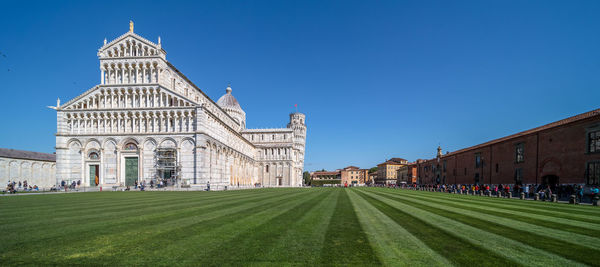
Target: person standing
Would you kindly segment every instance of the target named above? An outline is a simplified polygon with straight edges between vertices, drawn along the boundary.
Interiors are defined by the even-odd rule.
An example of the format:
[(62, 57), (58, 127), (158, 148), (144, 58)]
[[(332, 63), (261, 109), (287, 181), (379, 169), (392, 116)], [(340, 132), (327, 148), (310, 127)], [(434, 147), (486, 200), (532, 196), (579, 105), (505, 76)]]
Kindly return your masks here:
[(210, 191), (210, 181), (207, 181), (207, 191)]
[(529, 198), (529, 185), (525, 185), (523, 189), (524, 194), (525, 192), (525, 197), (528, 198)]
[(578, 202), (576, 203), (581, 203), (583, 200), (583, 191), (584, 191), (582, 186), (580, 184), (577, 189), (577, 196)]

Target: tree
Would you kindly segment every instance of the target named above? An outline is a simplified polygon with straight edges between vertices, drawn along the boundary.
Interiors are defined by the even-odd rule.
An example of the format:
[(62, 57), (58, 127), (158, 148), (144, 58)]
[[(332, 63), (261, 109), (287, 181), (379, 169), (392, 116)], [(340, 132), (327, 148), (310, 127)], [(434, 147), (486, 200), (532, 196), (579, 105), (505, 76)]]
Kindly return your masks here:
[(375, 172), (378, 170), (378, 167), (372, 167), (374, 168), (370, 168), (368, 172), (370, 173), (374, 173)]
[(303, 173), (303, 177), (304, 183), (305, 185), (309, 185), (310, 183), (310, 173), (308, 171), (304, 171)]

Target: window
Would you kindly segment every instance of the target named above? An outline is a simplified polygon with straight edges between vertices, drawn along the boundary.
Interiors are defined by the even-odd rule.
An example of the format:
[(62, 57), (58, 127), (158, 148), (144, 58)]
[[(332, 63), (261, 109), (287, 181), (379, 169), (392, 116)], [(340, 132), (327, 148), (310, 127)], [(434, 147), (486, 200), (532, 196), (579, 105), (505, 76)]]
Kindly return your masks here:
[(519, 163), (524, 162), (524, 144), (522, 143), (520, 143), (515, 146), (515, 159), (516, 163)]
[(600, 152), (600, 130), (595, 130), (597, 131), (591, 132), (588, 135), (588, 137), (589, 151), (587, 152), (594, 153)]
[(464, 175), (467, 175), (467, 170), (468, 169), (464, 168)]
[(587, 184), (590, 185), (598, 185), (600, 182), (600, 162), (590, 162), (589, 164), (588, 162), (587, 175)]
[(515, 184), (521, 185), (523, 180), (522, 169), (523, 168), (518, 168), (516, 169), (515, 170), (515, 177), (514, 175)]
[(137, 150), (137, 145), (133, 143), (129, 143), (124, 146), (124, 150)]
[(89, 155), (89, 159), (95, 160), (99, 158), (99, 156), (97, 152), (91, 152)]
[(266, 170), (265, 170), (268, 174), (269, 170), (269, 165), (266, 165)]
[(495, 171), (497, 174), (499, 170), (499, 166), (498, 163), (496, 163), (495, 167)]
[(443, 172), (446, 172), (447, 166), (447, 162), (445, 161), (443, 161)]
[(481, 153), (476, 153), (475, 156), (475, 167), (477, 168), (482, 167)]

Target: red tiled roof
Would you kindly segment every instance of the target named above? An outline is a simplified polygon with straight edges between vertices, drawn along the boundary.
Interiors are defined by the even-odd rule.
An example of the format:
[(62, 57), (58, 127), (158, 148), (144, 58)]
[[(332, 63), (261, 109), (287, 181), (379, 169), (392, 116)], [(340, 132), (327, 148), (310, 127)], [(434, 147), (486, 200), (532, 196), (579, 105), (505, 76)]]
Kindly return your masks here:
[(334, 172), (324, 171), (326, 172), (320, 171), (312, 173), (315, 175), (336, 175), (340, 173), (335, 171)]
[(393, 165), (406, 165), (406, 164), (390, 160), (387, 161), (379, 164), (378, 163), (378, 167), (380, 165), (388, 164)]

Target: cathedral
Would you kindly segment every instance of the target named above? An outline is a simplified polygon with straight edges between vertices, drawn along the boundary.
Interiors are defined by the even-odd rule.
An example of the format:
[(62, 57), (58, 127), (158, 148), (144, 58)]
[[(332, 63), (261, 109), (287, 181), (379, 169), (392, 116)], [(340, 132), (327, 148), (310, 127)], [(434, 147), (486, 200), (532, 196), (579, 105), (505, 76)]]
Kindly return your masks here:
[(227, 86), (224, 95), (216, 102), (211, 99), (166, 59), (166, 51), (162, 48), (160, 38), (154, 43), (134, 33), (132, 21), (129, 31), (111, 42), (104, 40), (104, 44), (97, 52), (100, 63), (100, 83), (71, 100), (53, 107), (57, 112), (56, 155), (56, 183), (80, 181), (82, 186), (97, 187), (124, 187), (145, 181), (146, 183), (163, 181), (179, 187), (204, 188), (210, 184), (211, 189), (246, 188), (257, 186), (272, 187), (301, 187), (304, 161), (306, 133), (305, 115), (297, 112), (289, 114), (289, 122), (285, 128), (246, 129), (246, 114), (233, 94), (231, 86)]

